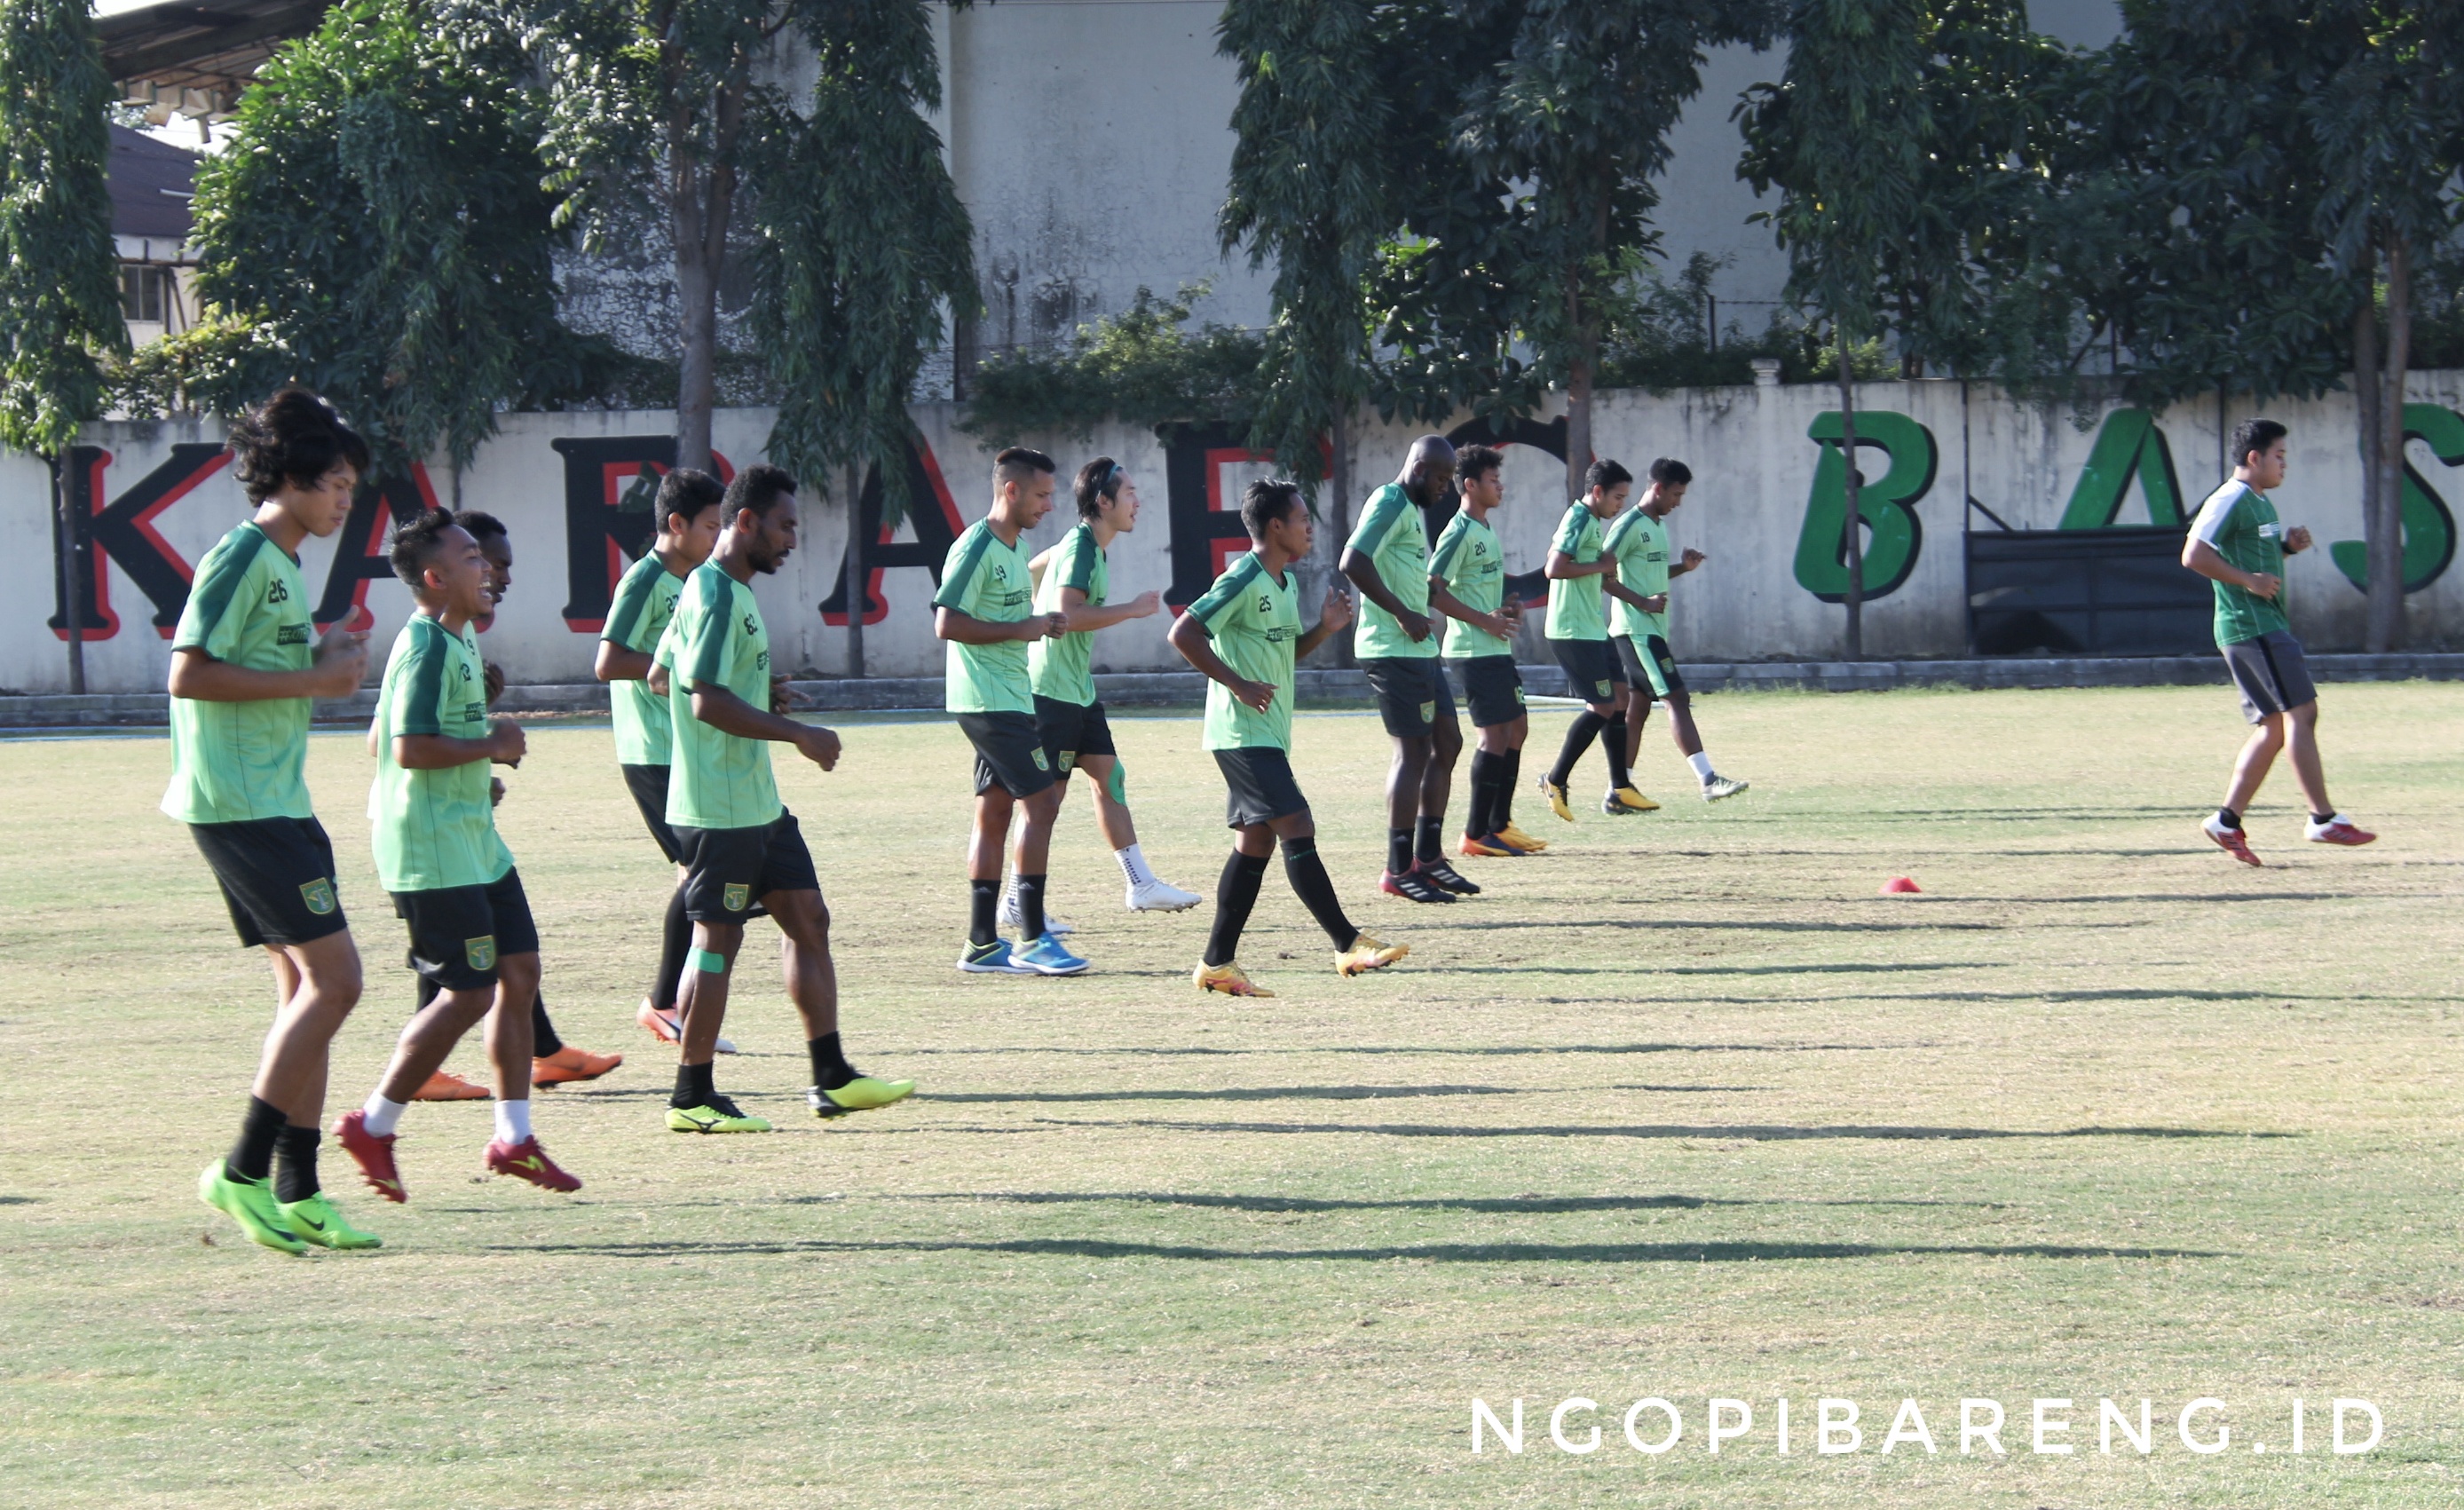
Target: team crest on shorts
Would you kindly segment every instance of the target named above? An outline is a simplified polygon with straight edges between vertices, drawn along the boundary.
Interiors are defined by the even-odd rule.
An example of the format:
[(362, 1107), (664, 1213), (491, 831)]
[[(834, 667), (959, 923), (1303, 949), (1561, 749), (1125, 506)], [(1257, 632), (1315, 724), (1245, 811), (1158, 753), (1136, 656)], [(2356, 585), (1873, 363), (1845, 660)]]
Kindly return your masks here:
[(733, 884), (725, 885), (723, 895), (723, 909), (730, 912), (741, 912), (747, 910), (750, 899), (750, 883)]
[(1433, 722), (1435, 714), (1436, 702), (1432, 700), (1419, 703), (1419, 720), (1424, 722)]
[(1612, 683), (1606, 680), (1602, 680), (1595, 683), (1597, 699), (1604, 701), (1610, 698), (1612, 690)]
[(1045, 753), (1040, 746), (1031, 751), (1033, 762), (1039, 770), (1050, 770), (1050, 765)]
[(496, 944), (493, 935), (465, 940), (466, 962), (471, 969), (481, 971), (493, 969), (496, 963)]
[(320, 877), (298, 887), (304, 902), (311, 914), (325, 916), (333, 914), (338, 908), (333, 884), (329, 878)]
[(1076, 751), (1062, 751), (1058, 759), (1058, 769), (1062, 774), (1067, 775), (1072, 770), (1076, 757)]
[(1525, 690), (1522, 686), (1518, 685), (1514, 688), (1514, 695), (1518, 705), (1528, 705)]

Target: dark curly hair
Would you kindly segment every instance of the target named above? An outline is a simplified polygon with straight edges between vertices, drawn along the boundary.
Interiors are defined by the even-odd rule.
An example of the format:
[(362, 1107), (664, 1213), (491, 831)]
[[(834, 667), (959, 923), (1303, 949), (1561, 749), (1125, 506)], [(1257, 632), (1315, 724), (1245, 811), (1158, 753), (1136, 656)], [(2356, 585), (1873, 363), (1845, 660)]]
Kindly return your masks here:
[(252, 503), (259, 503), (287, 485), (314, 487), (338, 465), (347, 464), (363, 478), (369, 472), (371, 457), (367, 442), (346, 426), (335, 409), (304, 387), (288, 387), (275, 392), (262, 406), (236, 421), (228, 441), (234, 457), (233, 469)]

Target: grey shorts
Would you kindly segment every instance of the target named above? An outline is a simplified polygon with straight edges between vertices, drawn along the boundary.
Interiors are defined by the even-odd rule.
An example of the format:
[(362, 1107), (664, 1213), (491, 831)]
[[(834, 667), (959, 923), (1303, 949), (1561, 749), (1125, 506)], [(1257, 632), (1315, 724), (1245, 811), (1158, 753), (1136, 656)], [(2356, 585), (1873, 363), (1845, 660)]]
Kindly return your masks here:
[(2271, 716), (2288, 712), (2316, 700), (2316, 690), (2306, 665), (2306, 658), (2300, 643), (2284, 631), (2274, 631), (2253, 639), (2220, 648), (2240, 698), (2246, 720), (2255, 725)]

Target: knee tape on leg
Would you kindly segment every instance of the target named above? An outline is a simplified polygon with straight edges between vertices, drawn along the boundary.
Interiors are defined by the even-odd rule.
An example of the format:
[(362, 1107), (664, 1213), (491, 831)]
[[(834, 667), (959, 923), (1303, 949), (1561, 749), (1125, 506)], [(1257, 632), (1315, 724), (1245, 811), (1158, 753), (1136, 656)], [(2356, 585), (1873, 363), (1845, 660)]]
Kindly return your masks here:
[(728, 962), (722, 954), (714, 950), (696, 948), (690, 951), (690, 959), (694, 967), (702, 972), (712, 974), (724, 974), (728, 968)]
[(1113, 802), (1126, 807), (1126, 789), (1125, 764), (1116, 755), (1104, 780), (1105, 789)]

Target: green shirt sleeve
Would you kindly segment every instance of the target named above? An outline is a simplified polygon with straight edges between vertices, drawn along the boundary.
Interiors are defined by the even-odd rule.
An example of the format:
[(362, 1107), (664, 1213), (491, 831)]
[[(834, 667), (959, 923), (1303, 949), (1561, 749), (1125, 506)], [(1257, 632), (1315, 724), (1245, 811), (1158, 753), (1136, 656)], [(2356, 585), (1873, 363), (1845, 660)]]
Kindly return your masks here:
[(1552, 548), (1569, 555), (1579, 555), (1588, 522), (1592, 519), (1590, 508), (1579, 502), (1569, 508), (1552, 544)]
[(689, 690), (705, 686), (725, 687), (729, 654), (736, 624), (733, 602), (714, 601), (704, 583), (697, 580), (692, 587), (701, 599), (688, 638), (679, 650), (679, 660), (685, 668)]
[(235, 545), (228, 539), (193, 587), (175, 634), (173, 650), (196, 649), (218, 660), (230, 660), (237, 653), (251, 608), (263, 596), (258, 565), (267, 544), (262, 536), (235, 536), (239, 540), (254, 539), (254, 549)]
[(1205, 627), (1211, 635), (1218, 633), (1227, 614), (1242, 602), (1244, 588), (1257, 572), (1256, 559), (1253, 555), (1244, 558), (1218, 579), (1206, 593), (1189, 607), (1186, 611)]
[[(657, 575), (665, 570), (664, 566), (655, 566), (655, 558), (647, 557), (623, 578), (604, 627), (602, 638), (615, 643), (624, 649), (638, 651), (644, 649), (636, 640), (653, 599)], [(655, 570), (643, 570), (645, 562), (653, 564)]]
[(441, 633), (415, 630), (405, 652), (400, 698), (393, 707), (392, 734), (399, 735), (434, 735), (443, 733), (442, 702), (447, 658)]
[(1074, 529), (1066, 542), (1063, 565), (1067, 570), (1062, 582), (1065, 589), (1074, 589), (1091, 595), (1093, 579), (1099, 549), (1089, 531)]
[(1451, 583), (1453, 563), (1468, 534), (1466, 514), (1458, 512), (1441, 533), (1433, 550), (1428, 568), (1428, 576)]
[(1389, 483), (1370, 499), (1370, 505), (1347, 544), (1347, 548), (1375, 556), (1401, 519), (1404, 511), (1410, 504), (1408, 497), (1401, 487)]
[(932, 601), (935, 608), (948, 608), (976, 616), (969, 605), (976, 577), (991, 540), (990, 532), (978, 525), (970, 528), (953, 546), (946, 560), (941, 582)]

